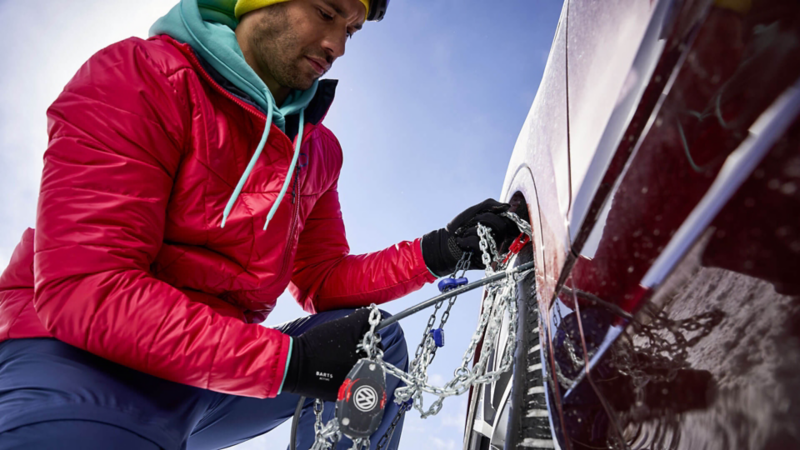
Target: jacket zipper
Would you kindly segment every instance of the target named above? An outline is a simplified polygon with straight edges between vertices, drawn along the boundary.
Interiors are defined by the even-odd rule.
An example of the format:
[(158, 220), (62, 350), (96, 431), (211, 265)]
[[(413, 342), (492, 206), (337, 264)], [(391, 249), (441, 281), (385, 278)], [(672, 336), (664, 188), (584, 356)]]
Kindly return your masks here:
[(297, 200), (297, 191), (299, 179), (299, 172), (300, 166), (296, 167), (295, 166), (294, 175), (292, 195), (292, 204), (295, 204)]
[(290, 230), (284, 251), (284, 256), (281, 271), (277, 279), (280, 280), (285, 276), (288, 269), (290, 251), (289, 247), (294, 240), (294, 235), (297, 221), (299, 214), (299, 205), (300, 207), (299, 197), (300, 193), (298, 188), (299, 182), (299, 175), (300, 167), (296, 167), (294, 173), (294, 183), (292, 195), (292, 204), (294, 205), (291, 225)]
[[(241, 100), (223, 88), (205, 71), (194, 53), (190, 51), (182, 53), (187, 54), (193, 65), (205, 80), (211, 84), (216, 90), (235, 103), (266, 122), (266, 115), (257, 109)], [(299, 193), (298, 187), (299, 181), (299, 167), (296, 167), (294, 177), (293, 198), (292, 202), (294, 206), (293, 210), (292, 221), (289, 230), (288, 238), (284, 250), (284, 257), (281, 271), (276, 281), (280, 281), (285, 275), (288, 268), (289, 250), (290, 244), (292, 243), (299, 213), (299, 199), (296, 198)], [(297, 138), (302, 140), (304, 136), (297, 136)]]

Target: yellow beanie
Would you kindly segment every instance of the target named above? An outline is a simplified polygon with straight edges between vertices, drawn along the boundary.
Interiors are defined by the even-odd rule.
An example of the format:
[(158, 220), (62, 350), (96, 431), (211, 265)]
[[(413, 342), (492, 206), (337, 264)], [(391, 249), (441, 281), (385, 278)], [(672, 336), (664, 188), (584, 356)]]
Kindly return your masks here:
[[(241, 16), (249, 12), (271, 5), (288, 1), (290, 0), (237, 0), (235, 7), (235, 15), (238, 20)], [(369, 12), (369, 0), (360, 0), (367, 10), (367, 17)]]

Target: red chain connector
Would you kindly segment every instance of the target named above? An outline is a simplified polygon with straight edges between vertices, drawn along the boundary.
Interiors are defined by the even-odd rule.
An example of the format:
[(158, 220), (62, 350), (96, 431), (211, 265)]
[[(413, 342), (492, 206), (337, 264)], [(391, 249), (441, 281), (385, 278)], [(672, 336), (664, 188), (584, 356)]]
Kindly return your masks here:
[(507, 263), (511, 256), (518, 254), (525, 245), (530, 242), (530, 238), (526, 233), (521, 233), (513, 242), (510, 246), (509, 251), (502, 263), (504, 264)]

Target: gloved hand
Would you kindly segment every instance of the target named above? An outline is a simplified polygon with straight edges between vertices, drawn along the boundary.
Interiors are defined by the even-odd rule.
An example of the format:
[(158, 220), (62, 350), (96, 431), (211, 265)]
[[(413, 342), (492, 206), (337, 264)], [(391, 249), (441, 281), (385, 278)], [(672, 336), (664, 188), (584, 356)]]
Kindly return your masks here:
[(509, 219), (500, 215), (509, 209), (511, 205), (488, 199), (479, 204), (472, 206), (458, 215), (444, 228), (433, 231), (423, 236), (422, 241), (422, 252), (425, 263), (431, 272), (440, 277), (446, 276), (454, 272), (457, 263), (465, 252), (472, 252), (470, 263), (470, 269), (485, 269), (482, 259), (482, 253), (479, 246), (480, 239), (477, 233), (477, 222), (491, 228), (491, 233), (499, 250), (504, 242), (515, 239), (520, 233), (515, 223)]
[(367, 356), (357, 351), (356, 346), (369, 329), (369, 320), (370, 310), (362, 307), (350, 315), (321, 324), (294, 338), (292, 350), (284, 383), (283, 391), (290, 392), (310, 398), (319, 398), (325, 401), (335, 401), (340, 387), (348, 373), (360, 359)]

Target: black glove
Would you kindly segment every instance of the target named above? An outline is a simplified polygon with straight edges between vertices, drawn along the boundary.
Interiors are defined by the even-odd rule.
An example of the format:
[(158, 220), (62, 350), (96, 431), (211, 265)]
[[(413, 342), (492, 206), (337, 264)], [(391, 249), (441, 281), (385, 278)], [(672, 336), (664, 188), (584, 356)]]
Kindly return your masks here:
[(472, 252), (470, 263), (470, 269), (485, 269), (482, 259), (482, 253), (479, 246), (480, 239), (477, 233), (477, 222), (491, 228), (491, 233), (499, 249), (518, 236), (520, 232), (513, 221), (500, 215), (510, 208), (509, 204), (501, 203), (492, 199), (488, 199), (467, 209), (454, 218), (445, 228), (433, 231), (423, 236), (422, 245), (423, 258), (427, 266), (435, 275), (442, 277), (453, 273), (457, 263), (465, 252)]
[(325, 401), (335, 401), (340, 387), (348, 373), (360, 359), (367, 356), (357, 351), (356, 346), (369, 329), (370, 309), (360, 308), (350, 315), (321, 324), (294, 338), (283, 390), (311, 398), (319, 398)]

